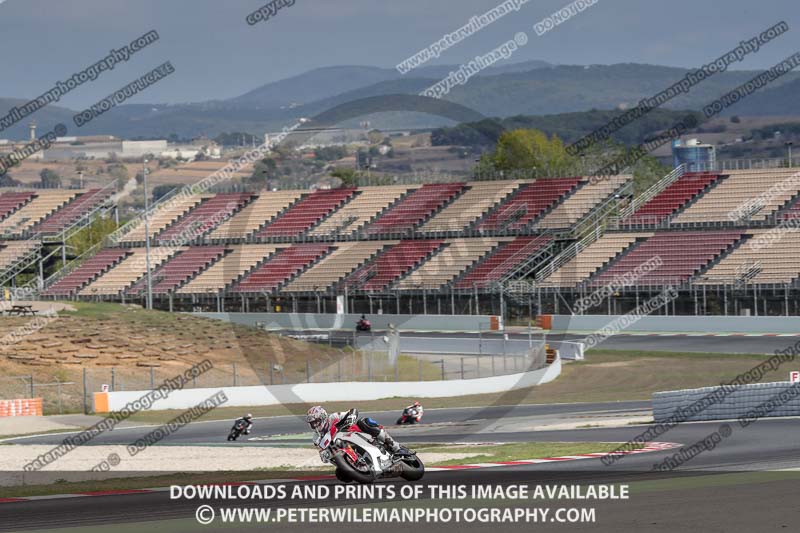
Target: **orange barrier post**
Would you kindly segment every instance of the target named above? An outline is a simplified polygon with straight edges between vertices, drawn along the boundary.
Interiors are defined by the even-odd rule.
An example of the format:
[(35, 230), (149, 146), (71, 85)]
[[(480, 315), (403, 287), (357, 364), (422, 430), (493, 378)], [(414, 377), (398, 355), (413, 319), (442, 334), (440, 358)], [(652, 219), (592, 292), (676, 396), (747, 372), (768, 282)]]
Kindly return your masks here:
[(109, 413), (109, 407), (108, 392), (94, 392), (94, 411), (98, 414), (105, 413)]

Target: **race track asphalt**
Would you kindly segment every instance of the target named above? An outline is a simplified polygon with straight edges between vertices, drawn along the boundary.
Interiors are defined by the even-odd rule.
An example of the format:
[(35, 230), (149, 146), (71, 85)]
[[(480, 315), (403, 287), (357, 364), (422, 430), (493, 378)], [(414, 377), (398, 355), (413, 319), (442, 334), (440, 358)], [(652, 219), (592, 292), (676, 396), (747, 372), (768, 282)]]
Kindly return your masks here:
[[(796, 492), (799, 478), (774, 477), (773, 471), (800, 468), (800, 421), (793, 419), (766, 419), (743, 429), (735, 421), (682, 424), (651, 440), (689, 445), (707, 438), (727, 423), (732, 433), (667, 476), (651, 472), (654, 465), (679, 449), (626, 456), (608, 467), (600, 459), (473, 470), (428, 473), (423, 481), (427, 484), (513, 484), (629, 482), (644, 489), (625, 502), (592, 502), (598, 514), (595, 531), (789, 531), (797, 521)], [(231, 531), (246, 527), (241, 524), (200, 526), (193, 520), (194, 512), (200, 503), (219, 507), (248, 506), (248, 502), (170, 500), (168, 493), (149, 493), (0, 504), (0, 531), (26, 531), (78, 527), (87, 532), (112, 530), (121, 533), (161, 525), (164, 531)], [(440, 441), (518, 442), (525, 441), (624, 442), (642, 433), (648, 426), (540, 431), (525, 431), (525, 422), (552, 415), (612, 414), (648, 409), (648, 402), (623, 402), (615, 403), (547, 405), (427, 410), (425, 431), (408, 437), (417, 442)], [(166, 445), (221, 443), (229, 426), (228, 421), (194, 423), (176, 433)], [(303, 422), (295, 416), (256, 421), (255, 439), (286, 435), (289, 442), (306, 443)], [(521, 527), (453, 524), (427, 524), (423, 531), (517, 531)], [(121, 428), (97, 438), (96, 444), (126, 444), (152, 428)], [(307, 500), (291, 502), (291, 506), (359, 505), (367, 501), (331, 502)], [(520, 422), (520, 431), (498, 433), (490, 430), (497, 421)], [(269, 524), (270, 531), (306, 531), (310, 527), (303, 524)], [(59, 436), (51, 435), (13, 440), (17, 443), (59, 443)], [(590, 525), (545, 524), (536, 529), (579, 530)], [(257, 507), (286, 507), (286, 502), (258, 501)], [(352, 525), (338, 524), (326, 528), (335, 531), (352, 531)], [(407, 526), (380, 526), (381, 531), (407, 531)], [(236, 445), (266, 445), (270, 442), (255, 440)], [(396, 413), (369, 413), (381, 419)], [(566, 502), (585, 508), (585, 502)], [(310, 481), (306, 483), (332, 483), (328, 481)]]

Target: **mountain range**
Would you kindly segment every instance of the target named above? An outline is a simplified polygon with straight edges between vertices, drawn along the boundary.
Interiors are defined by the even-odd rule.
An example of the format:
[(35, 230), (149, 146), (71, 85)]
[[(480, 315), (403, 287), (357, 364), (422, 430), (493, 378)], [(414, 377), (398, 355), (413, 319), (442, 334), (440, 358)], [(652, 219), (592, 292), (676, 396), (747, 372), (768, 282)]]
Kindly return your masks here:
[[(394, 69), (362, 66), (336, 66), (315, 69), (296, 76), (265, 84), (235, 98), (184, 104), (122, 104), (78, 129), (71, 119), (77, 111), (52, 105), (38, 111), (34, 116), (41, 131), (51, 130), (57, 123), (67, 124), (69, 135), (111, 134), (123, 138), (164, 138), (173, 133), (184, 139), (204, 135), (212, 137), (222, 132), (239, 131), (259, 134), (265, 131), (278, 131), (304, 117), (312, 117), (335, 106), (363, 98), (393, 94), (417, 94), (444, 78), (459, 66), (424, 66), (402, 76)], [(688, 70), (680, 68), (641, 64), (585, 65), (554, 65), (541, 61), (528, 61), (489, 68), (470, 79), (466, 84), (453, 87), (445, 98), (491, 117), (534, 116), (597, 110), (612, 110), (633, 107), (643, 98), (653, 96), (682, 78)], [(790, 73), (730, 108), (727, 113), (753, 116), (776, 115), (800, 115), (800, 74)], [(699, 110), (715, 99), (757, 75), (758, 71), (730, 71), (709, 77), (684, 94), (664, 104), (664, 110)], [(392, 112), (355, 118), (346, 127), (368, 119), (374, 127), (385, 129), (431, 128), (452, 124), (450, 120), (417, 113)], [(0, 138), (27, 139), (27, 119), (0, 133)], [(0, 98), (0, 110), (26, 103), (22, 98)]]

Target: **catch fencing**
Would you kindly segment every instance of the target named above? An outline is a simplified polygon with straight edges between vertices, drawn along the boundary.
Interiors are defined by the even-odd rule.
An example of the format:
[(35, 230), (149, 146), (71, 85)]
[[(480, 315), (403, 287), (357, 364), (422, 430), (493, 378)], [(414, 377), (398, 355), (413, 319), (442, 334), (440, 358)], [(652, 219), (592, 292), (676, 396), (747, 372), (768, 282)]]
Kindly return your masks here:
[[(507, 375), (544, 367), (544, 350), (536, 349), (531, 352), (487, 355), (425, 354), (415, 357), (401, 353), (394, 364), (390, 361), (388, 351), (368, 347), (354, 348), (347, 346), (333, 349), (328, 359), (293, 360), (282, 364), (273, 363), (273, 359), (248, 357), (249, 362), (215, 364), (213, 368), (189, 381), (183, 388), (190, 389), (253, 386), (272, 386), (308, 383), (433, 381), (481, 378)], [(186, 369), (183, 365), (156, 368), (128, 367), (87, 367), (76, 369), (63, 380), (39, 380), (33, 374), (0, 378), (0, 400), (42, 398), (43, 414), (88, 413), (92, 411), (92, 399), (95, 392), (112, 392), (150, 390)]]

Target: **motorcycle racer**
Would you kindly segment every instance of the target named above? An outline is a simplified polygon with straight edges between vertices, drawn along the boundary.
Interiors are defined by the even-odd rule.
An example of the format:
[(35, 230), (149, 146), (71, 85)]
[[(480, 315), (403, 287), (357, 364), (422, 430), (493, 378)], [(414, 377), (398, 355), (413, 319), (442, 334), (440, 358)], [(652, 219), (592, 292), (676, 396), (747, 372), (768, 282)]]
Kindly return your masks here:
[(252, 420), (253, 416), (248, 412), (246, 415), (234, 421), (234, 427), (237, 423), (242, 422), (245, 424), (245, 428), (243, 432), (245, 435), (249, 435), (251, 430), (253, 426)]
[(403, 449), (386, 431), (383, 427), (370, 417), (360, 417), (357, 409), (353, 408), (348, 411), (337, 412), (329, 414), (322, 406), (314, 406), (307, 411), (306, 421), (315, 433), (313, 440), (315, 446), (318, 446), (323, 435), (335, 428), (341, 431), (354, 424), (363, 432), (367, 434), (393, 454), (400, 453)]
[(416, 422), (420, 422), (423, 415), (424, 410), (422, 406), (419, 401), (415, 401), (414, 403), (406, 407), (405, 409), (410, 410), (416, 410), (417, 415), (416, 418)]

